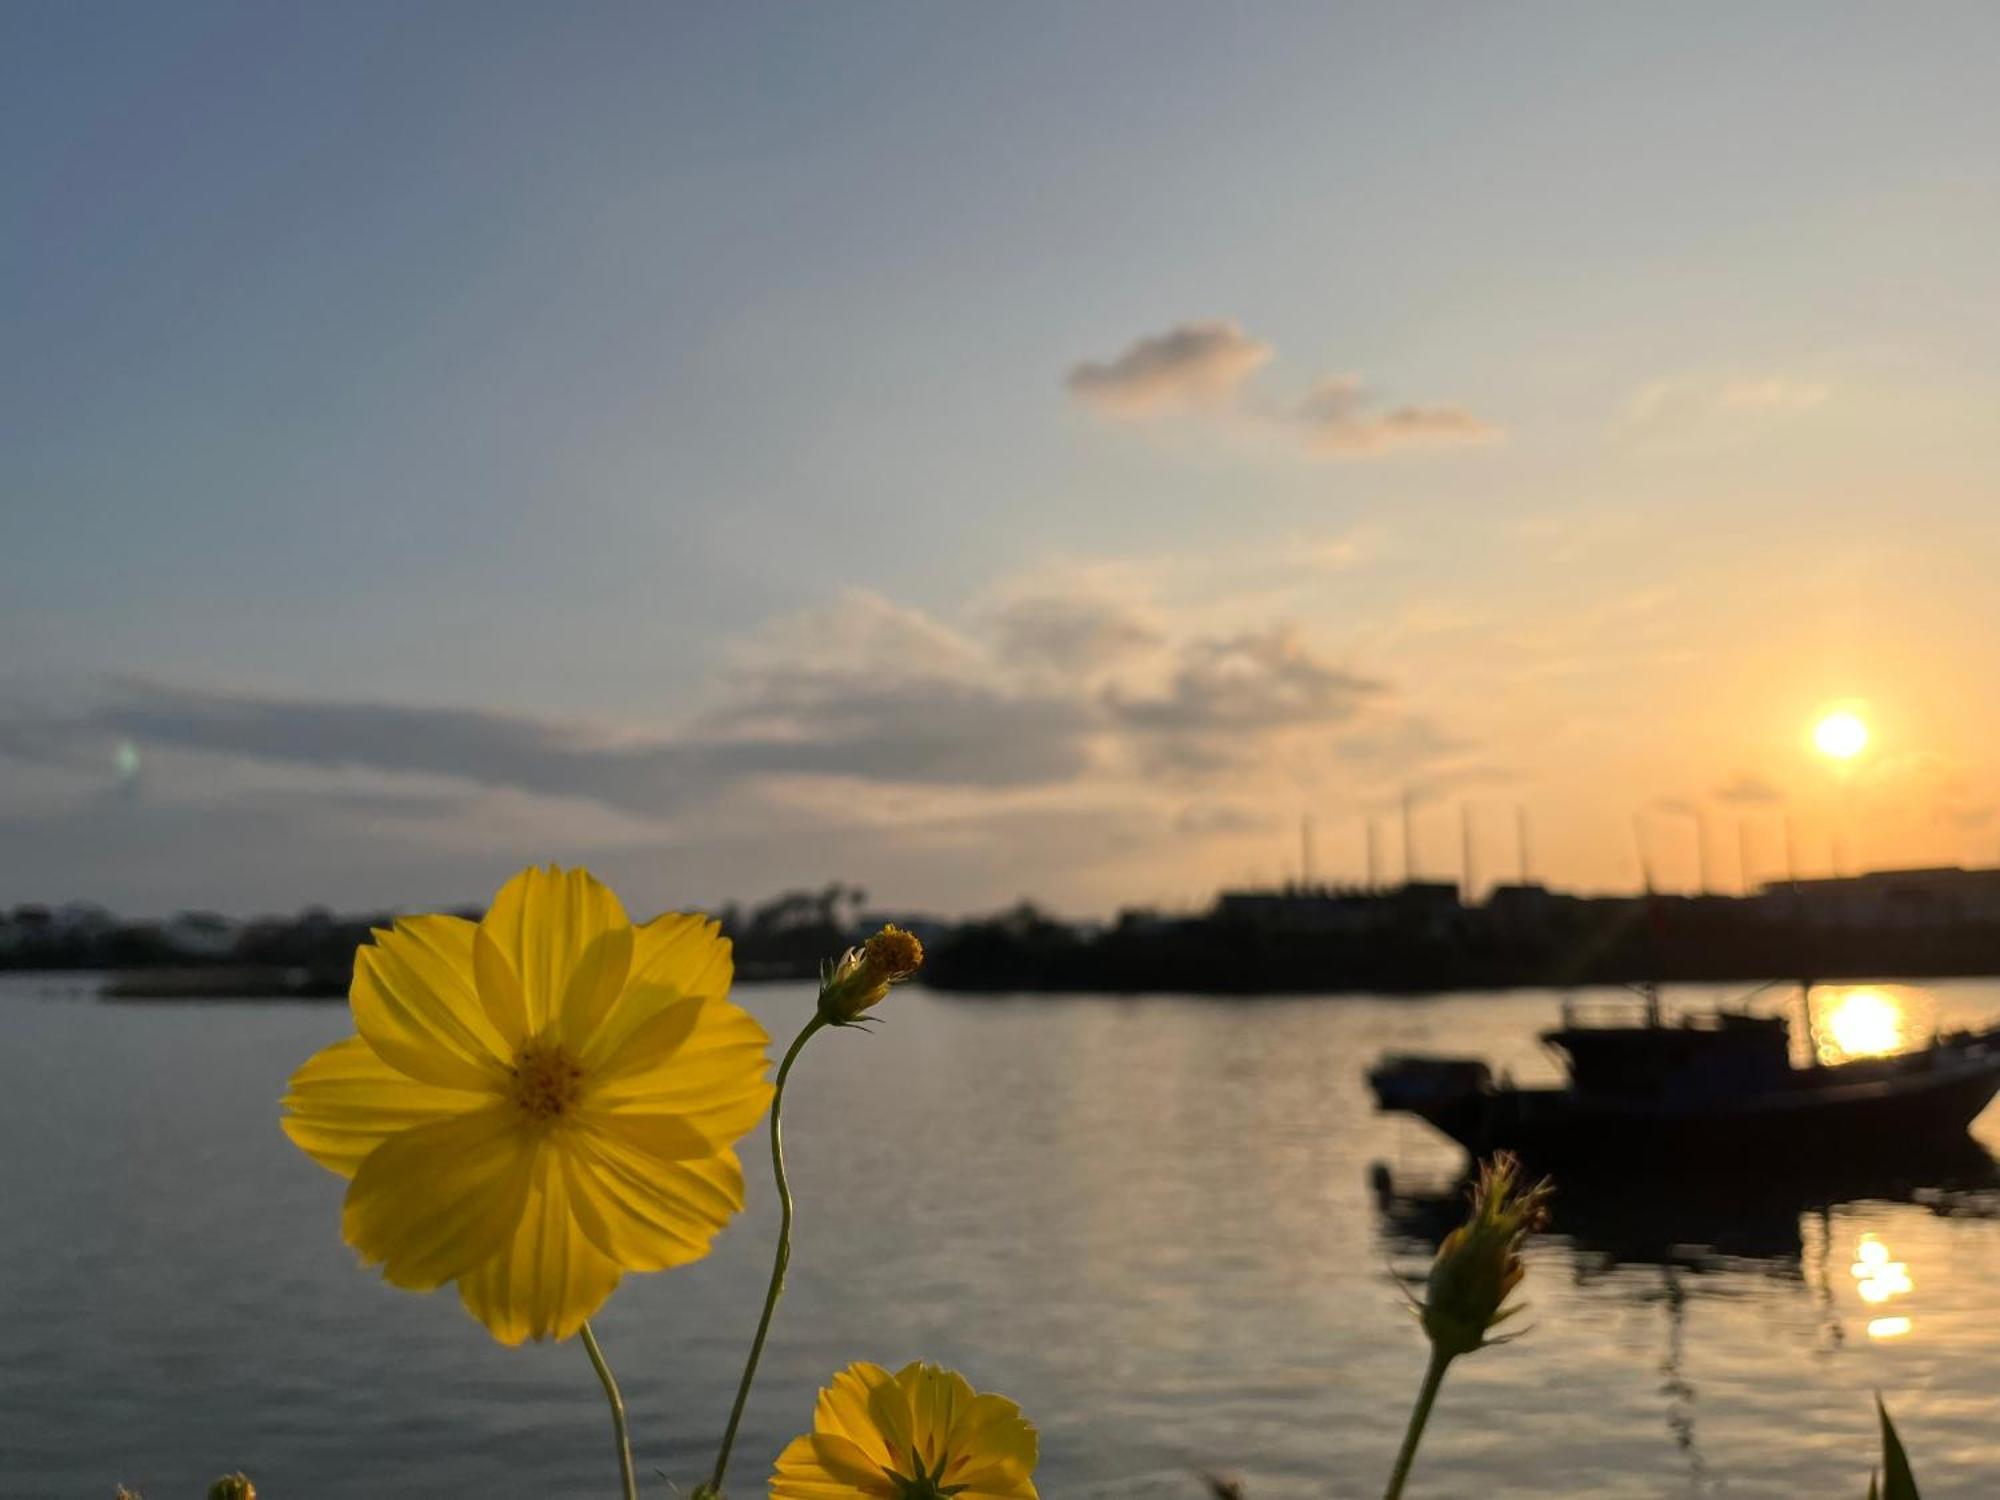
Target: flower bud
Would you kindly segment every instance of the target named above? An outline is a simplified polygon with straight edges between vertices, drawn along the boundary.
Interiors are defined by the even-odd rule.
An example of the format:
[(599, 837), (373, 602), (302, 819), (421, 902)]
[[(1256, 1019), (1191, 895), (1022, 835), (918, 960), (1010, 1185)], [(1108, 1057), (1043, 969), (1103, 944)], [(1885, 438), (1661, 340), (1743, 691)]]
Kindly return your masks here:
[(1437, 1353), (1447, 1360), (1483, 1347), (1491, 1330), (1521, 1309), (1502, 1305), (1524, 1275), (1519, 1251), (1528, 1234), (1546, 1225), (1551, 1185), (1545, 1180), (1524, 1189), (1520, 1185), (1520, 1163), (1504, 1151), (1482, 1167), (1467, 1221), (1444, 1238), (1429, 1274), (1426, 1298), (1420, 1311), (1423, 1327)]
[(256, 1491), (254, 1485), (244, 1473), (238, 1472), (217, 1478), (210, 1486), (207, 1493), (207, 1500), (256, 1500)]
[(831, 1025), (848, 1025), (886, 997), (891, 986), (915, 976), (925, 957), (917, 936), (892, 924), (886, 925), (859, 948), (850, 948), (823, 978), (819, 1003), (820, 1015)]

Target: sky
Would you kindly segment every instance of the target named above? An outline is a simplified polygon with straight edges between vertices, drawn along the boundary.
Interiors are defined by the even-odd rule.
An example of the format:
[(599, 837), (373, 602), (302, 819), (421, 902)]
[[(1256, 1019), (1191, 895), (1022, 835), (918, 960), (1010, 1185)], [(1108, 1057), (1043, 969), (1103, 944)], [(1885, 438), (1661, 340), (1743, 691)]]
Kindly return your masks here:
[[(1307, 818), (1315, 878), (1359, 881), (1373, 819), (1383, 878), (1459, 878), (1469, 828), (1475, 887), (1528, 874), (1586, 891), (1696, 885), (1699, 827), (1717, 888), (1844, 867), (2000, 860), (2000, 588), (2000, 100), (1995, 7), (1144, 4), (12, 6), (0, 28), (0, 903), (92, 898), (131, 914), (477, 904), (523, 864), (586, 862), (644, 912), (850, 880), (887, 908), (973, 913), (1027, 898), (1070, 915), (1201, 904), (1219, 886), (1300, 876)], [(1814, 753), (1811, 726), (1836, 707), (1861, 714), (1870, 745), (1845, 764)]]

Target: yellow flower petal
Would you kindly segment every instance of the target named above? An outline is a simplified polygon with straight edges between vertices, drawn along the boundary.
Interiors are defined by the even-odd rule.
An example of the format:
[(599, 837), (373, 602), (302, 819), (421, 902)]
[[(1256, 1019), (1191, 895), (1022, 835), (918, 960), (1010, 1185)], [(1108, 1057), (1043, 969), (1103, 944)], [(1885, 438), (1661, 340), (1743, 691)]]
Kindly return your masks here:
[(431, 1290), (493, 1257), (513, 1236), (523, 1214), (541, 1141), (512, 1104), (496, 1102), (471, 1112), (408, 1129), (382, 1142), (360, 1165), (347, 1192), (342, 1223), (344, 1237), (393, 1284), (415, 1290)]
[(966, 1493), (979, 1495), (1030, 1496), (1035, 1492), (1029, 1478), (1038, 1460), (1038, 1436), (1034, 1427), (1023, 1419), (1017, 1404), (996, 1394), (978, 1394), (970, 1403), (961, 1404), (947, 1446), (955, 1458), (945, 1474), (946, 1484), (966, 1486)]
[(716, 1149), (739, 1141), (764, 1114), (773, 1092), (767, 1076), (769, 1036), (749, 1013), (725, 999), (679, 1000), (660, 1009), (649, 1022), (630, 1034), (616, 1052), (595, 1061), (585, 1057), (590, 1080), (589, 1106), (594, 1112), (620, 1115), (676, 1116)]
[(527, 1204), (516, 1231), (501, 1252), (458, 1279), (462, 1303), (502, 1344), (515, 1345), (526, 1339), (566, 1339), (574, 1334), (614, 1291), (622, 1275), (619, 1264), (595, 1248), (581, 1232), (575, 1214), (571, 1172), (564, 1149), (554, 1145), (538, 1154)]
[(778, 1458), (769, 1490), (770, 1500), (852, 1500), (857, 1495), (882, 1500), (893, 1496), (894, 1490), (888, 1478), (878, 1470), (872, 1477), (856, 1481), (833, 1471), (822, 1457), (821, 1444), (827, 1440), (815, 1434), (795, 1438)]
[(586, 871), (550, 869), (526, 869), (503, 886), (481, 924), (518, 982), (529, 1034), (538, 1034), (573, 1001), (596, 1022), (623, 988), (631, 957), (630, 922), (616, 896)]
[(417, 1081), (386, 1064), (362, 1037), (355, 1035), (316, 1053), (293, 1074), (283, 1105), (290, 1112), (280, 1123), (293, 1142), (322, 1165), (351, 1179), (362, 1162), (383, 1140), (408, 1128), (478, 1108), (490, 1101), (490, 1094), (443, 1088)]
[(625, 989), (582, 1048), (586, 1064), (594, 1064), (622, 1049), (638, 1029), (652, 1021), (661, 1009), (688, 998), (725, 999), (733, 978), (732, 947), (713, 920), (697, 916), (669, 914), (634, 930), (632, 958)]
[(918, 1366), (911, 1387), (913, 1422), (919, 1446), (928, 1469), (934, 1468), (947, 1453), (947, 1444), (962, 1405), (969, 1405), (975, 1396), (972, 1387), (958, 1373), (931, 1366)]
[(815, 1433), (809, 1440), (814, 1461), (828, 1477), (849, 1487), (848, 1493), (890, 1494), (890, 1482), (880, 1466), (871, 1462), (866, 1451), (846, 1437)]
[(865, 1362), (857, 1362), (834, 1376), (832, 1382), (819, 1394), (815, 1416), (815, 1432), (843, 1435), (861, 1446), (873, 1462), (881, 1466), (891, 1465), (892, 1458), (881, 1432), (870, 1415), (869, 1401), (874, 1389), (894, 1379), (884, 1367)]
[(667, 996), (666, 992), (629, 989), (618, 1010), (620, 1031), (614, 1041), (604, 1028), (581, 1051), (580, 1060), (590, 1076), (593, 1095), (611, 1102), (645, 1093), (644, 1085), (634, 1088), (620, 1087), (625, 1081), (668, 1063), (702, 1022), (704, 1002), (701, 998)]
[(727, 993), (734, 977), (731, 941), (721, 936), (719, 922), (698, 914), (666, 913), (636, 929), (631, 979), (635, 983), (668, 988), (682, 995), (719, 997)]
[(699, 1259), (708, 1254), (714, 1237), (744, 1205), (744, 1182), (740, 1163), (732, 1150), (683, 1160), (661, 1159), (636, 1141), (585, 1128), (565, 1139), (573, 1207), (580, 1228), (600, 1251), (630, 1270), (663, 1270)]
[(449, 915), (398, 919), (393, 929), (373, 933), (374, 943), (359, 950), (349, 999), (357, 1030), (386, 1062), (410, 1077), (442, 1087), (471, 1090), (500, 1088), (510, 1050), (480, 1005), (473, 979), (472, 947), (475, 925)]
[(869, 1419), (880, 1433), (899, 1471), (909, 1476), (909, 1460), (916, 1447), (916, 1434), (907, 1381), (908, 1374), (917, 1366), (907, 1366), (888, 1381), (873, 1387), (869, 1393), (868, 1404)]
[(476, 991), (480, 1005), (512, 1054), (531, 1036), (525, 998), (510, 959), (501, 949), (498, 941), (483, 924), (475, 928), (473, 963)]

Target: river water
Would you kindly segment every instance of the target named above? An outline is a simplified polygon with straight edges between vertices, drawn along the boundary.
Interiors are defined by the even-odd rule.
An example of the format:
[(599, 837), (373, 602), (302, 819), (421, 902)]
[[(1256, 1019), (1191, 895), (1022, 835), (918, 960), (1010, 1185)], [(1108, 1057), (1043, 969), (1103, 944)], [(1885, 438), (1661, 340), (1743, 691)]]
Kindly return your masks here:
[[(1254, 1500), (1379, 1495), (1424, 1358), (1391, 1271), (1419, 1272), (1454, 1210), (1455, 1151), (1410, 1120), (1373, 1114), (1360, 1072), (1384, 1048), (1437, 1048), (1492, 1057), (1524, 1081), (1555, 1074), (1533, 1039), (1558, 1013), (1555, 993), (1425, 999), (955, 998), (908, 990), (891, 1000), (880, 1032), (825, 1035), (801, 1061), (786, 1117), (801, 1218), (792, 1283), (739, 1448), (734, 1493), (761, 1495), (770, 1457), (809, 1422), (815, 1388), (847, 1360), (938, 1359), (1019, 1400), (1042, 1430), (1045, 1496), (1196, 1496), (1198, 1468), (1243, 1475)], [(240, 1465), (269, 1497), (544, 1497), (616, 1493), (605, 1412), (580, 1346), (497, 1347), (448, 1294), (412, 1297), (359, 1270), (337, 1235), (341, 1183), (297, 1153), (277, 1130), (277, 1099), (293, 1066), (351, 1028), (341, 1004), (104, 1004), (75, 977), (7, 976), (0, 993), (0, 1496), (108, 1498), (119, 1481), (171, 1500)], [(1860, 1495), (1874, 1454), (1873, 1391), (1890, 1401), (1928, 1500), (1987, 1500), (2000, 1490), (2000, 1197), (1975, 1161), (1912, 1156), (1907, 1172), (1769, 1182), (1660, 1196), (1642, 1183), (1559, 1202), (1558, 1227), (1529, 1253), (1527, 1336), (1455, 1366), (1410, 1491), (1431, 1498)], [(697, 1267), (629, 1280), (595, 1321), (631, 1405), (642, 1469), (689, 1486), (713, 1449), (767, 1270), (775, 1205), (753, 1140), (750, 1209)], [(1825, 1039), (1866, 1051), (1941, 1025), (2000, 1018), (2000, 983), (1872, 989)], [(803, 986), (740, 992), (782, 1041), (809, 1013)], [(2000, 1151), (2000, 1106), (1974, 1132)]]

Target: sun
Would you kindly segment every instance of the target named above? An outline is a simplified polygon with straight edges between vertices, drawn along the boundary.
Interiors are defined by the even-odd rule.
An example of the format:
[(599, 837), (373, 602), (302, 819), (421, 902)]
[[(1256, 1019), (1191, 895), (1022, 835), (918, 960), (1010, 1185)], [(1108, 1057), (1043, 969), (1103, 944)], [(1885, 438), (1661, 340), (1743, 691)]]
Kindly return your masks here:
[(1813, 744), (1822, 753), (1836, 760), (1849, 760), (1860, 754), (1867, 746), (1870, 736), (1869, 728), (1855, 713), (1839, 711), (1827, 715), (1818, 722), (1813, 731)]

